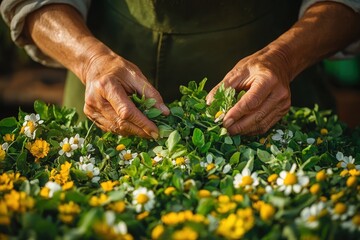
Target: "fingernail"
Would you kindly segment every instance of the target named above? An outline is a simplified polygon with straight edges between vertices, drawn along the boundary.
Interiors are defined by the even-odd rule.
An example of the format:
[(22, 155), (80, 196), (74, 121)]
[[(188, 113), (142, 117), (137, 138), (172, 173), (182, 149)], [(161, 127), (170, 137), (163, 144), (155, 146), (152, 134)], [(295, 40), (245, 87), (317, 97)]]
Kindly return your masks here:
[(231, 118), (227, 119), (227, 120), (223, 122), (224, 127), (226, 127), (226, 128), (231, 126), (234, 122), (235, 121)]
[(158, 133), (154, 132), (151, 132), (150, 135), (151, 135), (153, 139), (158, 139), (159, 136)]
[(168, 113), (170, 111), (166, 105), (164, 104), (160, 104), (160, 106), (159, 107), (162, 112)]

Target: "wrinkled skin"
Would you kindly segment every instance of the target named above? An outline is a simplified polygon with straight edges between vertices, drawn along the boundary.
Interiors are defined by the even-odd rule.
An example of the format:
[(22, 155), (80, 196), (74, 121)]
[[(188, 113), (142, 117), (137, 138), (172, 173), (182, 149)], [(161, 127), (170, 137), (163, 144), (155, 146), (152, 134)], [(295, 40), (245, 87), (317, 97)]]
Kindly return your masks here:
[[(102, 129), (105, 131), (111, 131), (124, 136), (131, 135), (135, 135), (147, 138), (158, 138), (157, 128), (155, 124), (142, 114), (128, 96), (134, 93), (138, 93), (140, 95), (144, 95), (148, 98), (154, 98), (158, 102), (155, 106), (162, 110), (164, 114), (170, 114), (157, 90), (149, 83), (138, 67), (126, 60), (116, 55), (111, 54), (98, 57), (88, 65), (85, 77), (86, 81), (85, 102), (84, 113)], [(104, 65), (107, 68), (103, 69)]]
[(235, 66), (214, 89), (212, 89), (207, 97), (207, 102), (210, 103), (218, 87), (223, 84), (227, 87), (232, 87), (239, 91), (244, 89), (247, 90), (246, 94), (236, 103), (234, 107), (230, 109), (224, 117), (223, 124), (228, 130), (230, 134), (237, 134), (239, 133), (249, 135), (260, 134), (264, 133), (287, 113), (291, 105), (290, 97), (291, 99), (290, 86), (291, 76), (282, 71), (287, 65), (287, 63), (280, 53), (276, 52), (269, 53), (268, 49), (264, 49), (239, 61)]

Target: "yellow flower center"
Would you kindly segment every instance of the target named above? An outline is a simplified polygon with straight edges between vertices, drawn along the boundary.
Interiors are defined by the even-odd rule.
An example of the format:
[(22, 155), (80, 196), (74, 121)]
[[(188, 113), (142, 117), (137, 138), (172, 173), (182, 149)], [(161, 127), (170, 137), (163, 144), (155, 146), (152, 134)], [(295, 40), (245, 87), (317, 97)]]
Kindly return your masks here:
[(128, 161), (132, 159), (132, 154), (130, 153), (125, 153), (123, 156), (126, 161)]
[(88, 178), (92, 179), (94, 175), (92, 171), (87, 171), (87, 173), (86, 174)]
[(322, 143), (323, 143), (323, 141), (319, 136), (316, 141), (316, 144), (319, 145)]
[(355, 169), (355, 164), (349, 163), (347, 165), (347, 169), (351, 170), (349, 169)]
[(215, 164), (213, 163), (211, 163), (207, 165), (206, 170), (206, 171), (210, 171), (215, 168)]
[(5, 159), (6, 153), (1, 147), (0, 145), (0, 161), (3, 161)]
[(312, 215), (308, 217), (310, 218), (307, 219), (308, 222), (313, 222), (317, 221), (317, 217)]
[(261, 219), (266, 220), (264, 221), (269, 220), (273, 217), (275, 213), (275, 209), (272, 205), (268, 204), (262, 204), (260, 208), (260, 215)]
[(31, 133), (33, 133), (35, 129), (35, 125), (34, 122), (30, 121), (27, 123), (27, 126)]
[(339, 215), (344, 214), (346, 212), (347, 208), (347, 206), (343, 203), (337, 203), (334, 208), (334, 212)]
[(358, 214), (354, 215), (354, 217), (352, 219), (353, 224), (356, 226), (360, 226), (360, 214)]
[(178, 157), (177, 159), (176, 157), (175, 163), (176, 161), (176, 165), (184, 165), (185, 164), (185, 160), (184, 157)]
[(174, 187), (170, 186), (171, 187), (167, 187), (164, 191), (165, 194), (168, 195), (169, 195), (176, 190)]
[(320, 191), (320, 185), (316, 183), (317, 184), (312, 185), (310, 189), (310, 192), (315, 195), (316, 194)]
[(203, 189), (198, 192), (198, 196), (201, 198), (207, 198), (211, 196), (211, 192), (209, 190)]
[(139, 194), (137, 197), (137, 202), (141, 204), (144, 204), (148, 202), (149, 201), (149, 197), (145, 194)]
[(5, 134), (4, 138), (3, 136), (4, 141), (9, 142), (15, 141), (14, 140), (15, 138), (15, 134), (7, 134), (9, 133)]
[(223, 113), (223, 111), (219, 111), (215, 114), (215, 118), (219, 118)]
[(64, 143), (62, 147), (62, 150), (65, 152), (70, 152), (71, 150), (71, 145), (68, 143)]
[(253, 182), (253, 180), (251, 176), (243, 176), (242, 181), (240, 184), (240, 186), (244, 186), (251, 185)]
[(297, 183), (297, 178), (295, 174), (293, 173), (287, 173), (287, 174), (284, 180), (284, 185), (293, 185)]
[(157, 225), (152, 231), (151, 235), (152, 239), (154, 239), (155, 240), (160, 238), (164, 231), (165, 230), (163, 225)]

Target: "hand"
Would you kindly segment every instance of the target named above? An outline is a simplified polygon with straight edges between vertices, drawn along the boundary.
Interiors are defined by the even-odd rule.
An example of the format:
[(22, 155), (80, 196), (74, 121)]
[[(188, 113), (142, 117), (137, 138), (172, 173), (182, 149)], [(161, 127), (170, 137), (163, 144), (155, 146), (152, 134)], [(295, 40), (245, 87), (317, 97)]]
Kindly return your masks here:
[(288, 71), (286, 58), (284, 53), (277, 50), (272, 50), (268, 47), (239, 61), (235, 66), (216, 87), (211, 90), (207, 97), (207, 103), (210, 104), (217, 89), (223, 82), (226, 87), (232, 87), (239, 91), (244, 89), (247, 90), (246, 94), (227, 112), (222, 123), (227, 129), (230, 134), (238, 134), (249, 135), (262, 134), (267, 131), (288, 112), (291, 105), (289, 84), (292, 79), (291, 75)]
[(134, 93), (141, 95), (145, 95), (146, 98), (152, 98), (156, 99), (156, 107), (163, 111), (164, 114), (169, 114), (169, 109), (165, 106), (161, 97), (157, 90), (148, 82), (137, 66), (113, 53), (111, 54), (106, 54), (93, 58), (86, 68), (86, 73), (84, 73), (86, 86), (84, 113), (104, 131), (110, 131), (124, 136), (131, 135), (135, 135), (146, 138), (158, 138), (158, 130), (155, 124), (140, 112), (129, 98), (128, 95)]

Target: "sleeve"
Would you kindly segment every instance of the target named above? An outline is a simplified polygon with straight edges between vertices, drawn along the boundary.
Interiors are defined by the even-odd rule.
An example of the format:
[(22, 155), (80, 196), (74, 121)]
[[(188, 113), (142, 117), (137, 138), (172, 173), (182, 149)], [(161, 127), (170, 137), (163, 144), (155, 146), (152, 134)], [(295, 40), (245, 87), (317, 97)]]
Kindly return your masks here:
[(28, 55), (35, 61), (47, 66), (56, 67), (63, 67), (59, 63), (52, 59), (41, 51), (37, 46), (33, 44), (24, 36), (23, 31), (24, 24), (26, 16), (36, 10), (46, 5), (51, 4), (59, 3), (60, 4), (68, 4), (72, 6), (77, 9), (84, 19), (86, 19), (88, 10), (90, 6), (91, 0), (41, 0), (43, 1), (35, 0), (2, 0), (0, 7), (1, 14), (5, 22), (9, 26), (12, 40), (19, 46), (24, 48)]
[[(349, 45), (344, 49), (336, 53), (332, 56), (329, 58), (334, 59), (343, 59), (355, 57), (356, 55), (360, 54), (360, 39), (359, 39)], [(360, 14), (360, 0), (331, 0), (329, 1), (336, 2), (337, 2), (345, 5), (351, 8), (356, 12)], [(307, 9), (312, 5), (318, 2), (327, 1), (325, 0), (303, 0), (302, 3), (299, 14), (299, 18), (303, 15), (306, 10)]]

